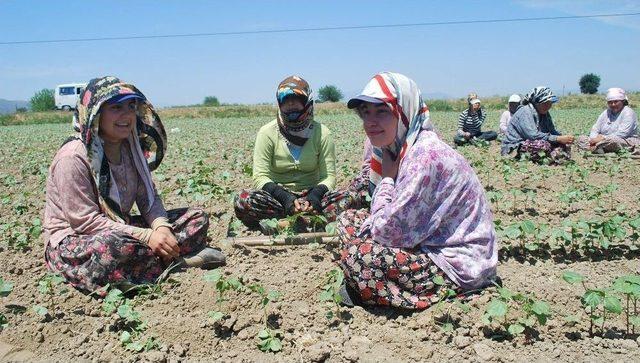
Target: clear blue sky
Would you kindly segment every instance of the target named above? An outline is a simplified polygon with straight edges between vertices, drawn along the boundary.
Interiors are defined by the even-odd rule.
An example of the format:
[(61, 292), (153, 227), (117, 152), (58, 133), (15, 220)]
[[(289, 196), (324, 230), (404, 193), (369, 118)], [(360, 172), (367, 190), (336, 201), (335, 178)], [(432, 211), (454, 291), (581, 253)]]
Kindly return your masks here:
[[(537, 85), (548, 85), (561, 95), (563, 89), (576, 91), (579, 76), (590, 71), (602, 77), (600, 92), (613, 85), (632, 90), (640, 89), (640, 16), (609, 19), (594, 19), (417, 27), (188, 38), (15, 45), (0, 45), (0, 99), (28, 100), (36, 90), (70, 82), (85, 82), (96, 76), (111, 74), (135, 84), (158, 106), (200, 103), (206, 95), (216, 95), (222, 102), (237, 103), (274, 102), (274, 92), (279, 81), (290, 74), (298, 74), (307, 79), (315, 90), (326, 84), (336, 84), (348, 97), (358, 92), (373, 74), (385, 70), (403, 73), (414, 79), (426, 95), (439, 93), (458, 98), (473, 90), (480, 95), (523, 93)], [(0, 42), (11, 41), (260, 30), (272, 29), (368, 25), (635, 12), (640, 12), (640, 1), (545, 0), (535, 1), (267, 1), (79, 1), (75, 0), (55, 1), (0, 0)]]

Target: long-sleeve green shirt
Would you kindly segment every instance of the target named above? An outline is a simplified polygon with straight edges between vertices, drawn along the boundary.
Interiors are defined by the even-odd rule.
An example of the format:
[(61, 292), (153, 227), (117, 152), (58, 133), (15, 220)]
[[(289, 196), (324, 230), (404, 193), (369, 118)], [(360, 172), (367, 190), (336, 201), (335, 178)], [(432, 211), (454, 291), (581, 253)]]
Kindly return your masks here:
[(330, 130), (324, 125), (313, 120), (313, 133), (302, 148), (299, 160), (295, 161), (288, 147), (286, 140), (280, 133), (278, 129), (277, 120), (273, 120), (261, 128), (257, 135), (254, 149), (253, 162), (253, 187), (260, 190), (267, 182), (274, 182), (280, 184), (293, 191), (303, 191), (320, 184), (326, 185), (329, 190), (333, 190), (336, 182), (335, 173), (335, 148)]

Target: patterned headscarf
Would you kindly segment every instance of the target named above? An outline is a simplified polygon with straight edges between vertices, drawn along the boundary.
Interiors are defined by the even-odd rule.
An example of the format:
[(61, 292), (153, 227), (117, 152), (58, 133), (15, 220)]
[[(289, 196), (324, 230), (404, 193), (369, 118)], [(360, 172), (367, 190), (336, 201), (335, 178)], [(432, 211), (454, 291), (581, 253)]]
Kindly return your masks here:
[(540, 86), (533, 89), (530, 93), (526, 94), (522, 102), (523, 105), (526, 105), (530, 103), (535, 105), (547, 102), (548, 101), (554, 103), (558, 101), (558, 97), (553, 94), (549, 87)]
[[(308, 83), (303, 79), (297, 76), (289, 76), (280, 83), (276, 92), (276, 96), (278, 104), (278, 109), (277, 120), (280, 132), (288, 142), (298, 146), (303, 146), (312, 133), (313, 109), (314, 101), (313, 103), (312, 91)], [(297, 113), (288, 115), (283, 113), (281, 109), (281, 105), (287, 97), (298, 97), (304, 105), (303, 111)]]
[(108, 161), (104, 154), (103, 143), (99, 135), (100, 107), (109, 100), (119, 95), (136, 95), (140, 100), (136, 111), (137, 117), (136, 126), (129, 137), (128, 141), (136, 168), (146, 188), (149, 201), (149, 208), (151, 208), (155, 197), (150, 172), (159, 166), (164, 156), (167, 146), (167, 136), (159, 116), (143, 94), (135, 86), (123, 82), (115, 77), (108, 76), (92, 79), (80, 95), (74, 117), (74, 129), (80, 133), (80, 139), (85, 146), (95, 184), (99, 193), (99, 206), (110, 219), (122, 223), (128, 223), (128, 216), (121, 211), (119, 194), (110, 170)]
[[(416, 83), (404, 75), (398, 73), (382, 72), (373, 77), (367, 84), (361, 94), (352, 100), (356, 100), (363, 95), (363, 99), (372, 98), (382, 101), (389, 106), (398, 120), (397, 134), (394, 142), (384, 149), (389, 151), (394, 159), (402, 158), (414, 143), (421, 130), (434, 130), (430, 120), (428, 107), (422, 98), (421, 93)], [(371, 159), (370, 180), (370, 192), (371, 194), (381, 179), (383, 148), (372, 146), (373, 152)]]

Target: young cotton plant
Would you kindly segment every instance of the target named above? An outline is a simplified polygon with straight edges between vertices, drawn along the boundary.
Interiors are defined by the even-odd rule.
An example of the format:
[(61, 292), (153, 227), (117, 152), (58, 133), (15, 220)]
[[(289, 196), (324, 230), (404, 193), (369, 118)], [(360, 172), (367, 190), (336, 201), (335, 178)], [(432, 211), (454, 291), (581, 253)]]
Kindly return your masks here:
[[(520, 293), (514, 293), (507, 289), (498, 287), (499, 296), (491, 300), (483, 317), (483, 322), (489, 325), (495, 322), (499, 324), (504, 330), (507, 336), (514, 337), (524, 333), (527, 339), (531, 337), (536, 325), (540, 326), (544, 326), (552, 314), (550, 306), (546, 301), (534, 299), (536, 298)], [(514, 314), (509, 313), (514, 309)]]
[(344, 280), (344, 272), (340, 269), (332, 269), (331, 271), (327, 272), (322, 290), (319, 295), (319, 300), (325, 303), (326, 311), (326, 318), (330, 320), (337, 318), (341, 321), (341, 316), (340, 305), (342, 301), (342, 297), (339, 292)]
[(123, 292), (118, 289), (114, 288), (109, 290), (103, 301), (102, 308), (105, 315), (109, 316), (116, 312), (119, 319), (119, 324), (121, 331), (119, 341), (126, 350), (137, 352), (147, 351), (159, 348), (159, 343), (154, 336), (144, 337), (143, 335), (147, 328), (147, 324), (141, 319), (141, 315), (133, 308), (131, 300), (125, 298)]
[(259, 341), (258, 344), (259, 349), (264, 352), (276, 352), (281, 351), (282, 347), (281, 336), (282, 338), (282, 333), (270, 326), (268, 318), (268, 307), (270, 303), (277, 301), (281, 298), (281, 293), (275, 290), (267, 291), (261, 284), (253, 284), (248, 286), (248, 289), (256, 294), (260, 297), (260, 304), (263, 310), (263, 321), (265, 325), (259, 332), (257, 336)]
[[(622, 313), (622, 305), (618, 296), (616, 296), (613, 290), (609, 288), (587, 288), (584, 276), (572, 271), (565, 271), (562, 276), (565, 281), (571, 284), (580, 283), (584, 289), (584, 293), (581, 298), (581, 304), (589, 311), (590, 322), (589, 333), (592, 337), (594, 333), (594, 326), (600, 325), (603, 334), (608, 312), (616, 315)], [(570, 317), (571, 321), (576, 318)]]
[(53, 309), (56, 305), (54, 300), (56, 295), (61, 294), (69, 290), (64, 288), (57, 292), (57, 286), (64, 283), (65, 279), (61, 275), (50, 273), (48, 273), (38, 281), (38, 291), (42, 294), (46, 296), (48, 300), (48, 304), (49, 308), (39, 305), (35, 305), (33, 308), (34, 312), (38, 315), (45, 318), (50, 318), (49, 313), (49, 309)]
[[(5, 281), (0, 277), (0, 297), (6, 297), (13, 291), (13, 287), (14, 287), (13, 283)], [(9, 322), (8, 323), (8, 318), (2, 313), (0, 313), (0, 331), (1, 331), (7, 327)]]
[(229, 291), (237, 291), (243, 289), (242, 281), (235, 278), (225, 278), (220, 270), (216, 269), (209, 272), (203, 277), (206, 282), (214, 284), (217, 294), (216, 303), (218, 307), (218, 310), (208, 312), (208, 315), (215, 323), (225, 318), (226, 314), (222, 312), (222, 302), (227, 301), (225, 298), (225, 294)]

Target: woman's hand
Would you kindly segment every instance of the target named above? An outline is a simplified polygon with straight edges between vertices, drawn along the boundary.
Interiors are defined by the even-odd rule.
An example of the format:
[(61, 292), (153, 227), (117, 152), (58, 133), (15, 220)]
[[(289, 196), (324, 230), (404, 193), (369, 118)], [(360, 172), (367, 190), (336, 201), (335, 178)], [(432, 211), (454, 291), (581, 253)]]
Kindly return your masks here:
[(149, 240), (148, 244), (152, 251), (164, 261), (168, 262), (180, 256), (180, 249), (177, 243), (177, 241), (171, 230), (167, 227), (162, 226), (153, 231)]
[(384, 177), (389, 177), (395, 180), (397, 176), (400, 159), (399, 157), (395, 160), (393, 160), (390, 153), (385, 149), (383, 149), (382, 166), (382, 170), (381, 175), (384, 179)]
[(559, 137), (558, 135), (556, 141), (561, 144), (565, 145), (569, 144), (573, 144), (575, 137), (572, 135), (560, 135)]
[(589, 140), (590, 145), (594, 147), (599, 143), (605, 139), (606, 138), (602, 135), (597, 135), (597, 136)]
[(294, 201), (294, 213), (306, 212), (310, 212), (313, 211), (313, 207), (312, 207), (310, 202), (304, 198), (299, 198), (295, 200)]

